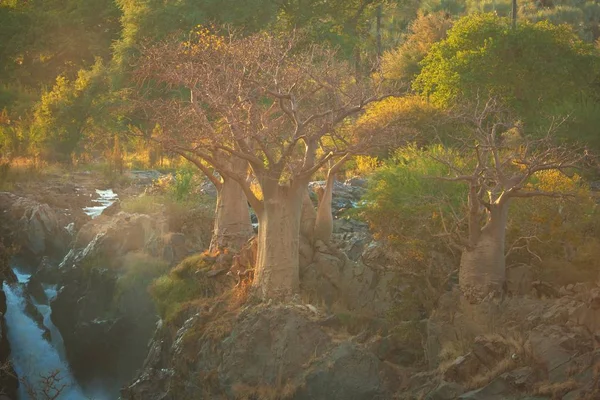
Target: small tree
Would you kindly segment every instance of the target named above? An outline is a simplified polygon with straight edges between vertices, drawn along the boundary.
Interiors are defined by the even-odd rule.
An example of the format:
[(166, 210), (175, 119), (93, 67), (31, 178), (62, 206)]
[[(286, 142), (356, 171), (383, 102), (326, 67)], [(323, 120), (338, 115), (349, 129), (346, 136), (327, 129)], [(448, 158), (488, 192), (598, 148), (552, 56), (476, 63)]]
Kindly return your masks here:
[(490, 100), (483, 106), (477, 107), (475, 113), (461, 116), (462, 121), (467, 123), (468, 135), (461, 140), (464, 144), (461, 150), (474, 161), (467, 165), (457, 165), (447, 158), (436, 158), (436, 160), (446, 165), (454, 176), (440, 178), (449, 181), (465, 182), (468, 187), (468, 213), (466, 217), (468, 226), (467, 237), (462, 239), (461, 243), (464, 247), (462, 252), (459, 277), (460, 286), (466, 298), (473, 302), (479, 301), (493, 291), (502, 291), (505, 280), (505, 241), (508, 219), (509, 205), (513, 199), (541, 196), (550, 197), (562, 197), (570, 194), (538, 187), (535, 175), (552, 170), (564, 173), (577, 166), (586, 156), (586, 152), (576, 153), (565, 148), (553, 145), (549, 134), (544, 138), (533, 141), (524, 137), (519, 124), (509, 123), (510, 120), (494, 100)]
[[(338, 129), (347, 118), (359, 112), (368, 104), (378, 98), (376, 91), (367, 81), (357, 81), (347, 63), (337, 59), (334, 51), (317, 45), (298, 52), (295, 46), (296, 36), (283, 41), (261, 33), (241, 39), (232, 33), (227, 36), (214, 35), (205, 29), (197, 29), (186, 43), (173, 39), (145, 50), (135, 74), (141, 84), (151, 82), (170, 93), (170, 98), (144, 101), (144, 107), (152, 112), (151, 117), (161, 125), (164, 135), (161, 141), (170, 148), (208, 162), (222, 177), (238, 182), (259, 220), (258, 255), (254, 284), (262, 298), (287, 298), (297, 291), (299, 286), (299, 238), (302, 208), (308, 183), (314, 173), (331, 161), (342, 158), (372, 144), (376, 137), (366, 137), (356, 141), (345, 129)], [(249, 168), (241, 168), (243, 162)]]

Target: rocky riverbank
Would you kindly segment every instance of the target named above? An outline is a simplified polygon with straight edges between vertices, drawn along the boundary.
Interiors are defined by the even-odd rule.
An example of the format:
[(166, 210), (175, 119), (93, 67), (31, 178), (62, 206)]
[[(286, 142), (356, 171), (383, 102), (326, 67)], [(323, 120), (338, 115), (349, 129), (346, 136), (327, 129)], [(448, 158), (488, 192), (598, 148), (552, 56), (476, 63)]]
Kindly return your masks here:
[[(433, 314), (391, 320), (389, 311), (401, 308), (413, 284), (398, 278), (397, 266), (401, 257), (373, 240), (365, 224), (347, 217), (344, 211), (355, 206), (363, 192), (364, 181), (355, 180), (334, 188), (334, 241), (332, 245), (301, 243), (301, 295), (287, 303), (256, 303), (247, 297), (247, 282), (238, 283), (226, 274), (230, 258), (198, 256), (205, 249), (196, 236), (211, 227), (205, 220), (188, 217), (183, 229), (175, 231), (163, 209), (149, 215), (123, 212), (117, 205), (93, 220), (78, 211), (89, 204), (96, 189), (76, 181), (67, 184), (74, 191), (52, 183), (52, 193), (70, 192), (50, 205), (24, 191), (18, 194), (0, 193), (2, 235), (33, 268), (25, 289), (29, 299), (24, 309), (41, 328), (45, 326), (36, 304), (48, 304), (45, 288), (56, 284), (57, 294), (50, 302), (52, 321), (63, 337), (66, 358), (78, 383), (90, 394), (100, 386), (125, 400), (142, 399), (422, 399), (437, 400), (466, 399), (594, 399), (599, 397), (600, 361), (597, 349), (600, 336), (600, 288), (594, 282), (558, 287), (539, 281), (531, 268), (524, 266), (509, 269), (507, 292), (474, 306), (463, 301), (454, 286), (455, 278), (451, 276)], [(147, 291), (153, 279), (175, 273), (200, 290), (193, 300), (185, 302), (161, 320), (156, 302)], [(0, 376), (0, 383), (8, 395), (15, 397), (17, 381), (12, 370)], [(0, 361), (10, 360), (5, 321), (0, 329)], [(144, 183), (132, 188), (123, 188), (119, 193), (136, 195), (144, 190)], [(16, 280), (9, 267), (3, 269), (2, 279), (8, 282)], [(4, 297), (0, 294), (0, 312), (6, 313)]]

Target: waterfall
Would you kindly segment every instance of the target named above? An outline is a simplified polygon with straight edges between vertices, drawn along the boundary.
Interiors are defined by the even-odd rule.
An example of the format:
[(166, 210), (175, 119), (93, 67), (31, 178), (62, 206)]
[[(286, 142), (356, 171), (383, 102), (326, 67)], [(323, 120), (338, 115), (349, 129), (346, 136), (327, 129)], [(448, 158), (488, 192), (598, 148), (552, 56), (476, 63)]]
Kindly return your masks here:
[[(57, 400), (82, 400), (87, 398), (77, 384), (72, 376), (68, 366), (61, 358), (55, 347), (49, 343), (42, 337), (43, 333), (32, 318), (25, 313), (25, 296), (21, 282), (12, 286), (4, 282), (3, 288), (6, 295), (7, 309), (5, 317), (7, 325), (7, 335), (11, 348), (11, 358), (16, 372), (20, 378), (27, 380), (29, 386), (40, 394), (43, 384), (40, 379), (58, 370), (60, 380), (56, 386), (66, 385)], [(19, 390), (19, 396), (21, 400), (32, 399), (27, 390), (26, 385), (21, 384)], [(24, 274), (18, 275), (20, 281), (24, 279)], [(56, 333), (52, 332), (53, 340)], [(50, 394), (57, 393), (51, 390)]]
[[(43, 284), (44, 291), (48, 300), (47, 304), (40, 304), (32, 299), (34, 305), (42, 316), (44, 325), (51, 333), (51, 344), (43, 338), (43, 332), (33, 318), (26, 313), (27, 294), (24, 289), (31, 276), (17, 265), (13, 265), (13, 270), (17, 278), (17, 283), (13, 284), (3, 283), (3, 289), (6, 296), (7, 310), (4, 316), (7, 328), (6, 334), (11, 348), (11, 359), (14, 369), (21, 381), (27, 382), (19, 385), (18, 400), (44, 400), (48, 398), (53, 398), (58, 391), (45, 385), (42, 379), (56, 373), (59, 380), (55, 380), (55, 388), (62, 388), (56, 400), (86, 400), (92, 398), (96, 400), (108, 400), (108, 390), (101, 384), (89, 389), (85, 393), (77, 383), (71, 372), (66, 358), (64, 344), (61, 334), (51, 319), (51, 309), (49, 302), (58, 294), (56, 285)], [(93, 218), (99, 217), (102, 211), (117, 200), (117, 196), (111, 189), (106, 190), (95, 190), (100, 197), (92, 201), (98, 205), (83, 208), (84, 212)], [(46, 396), (41, 390), (47, 389)], [(73, 250), (65, 257), (66, 261)], [(29, 393), (28, 389), (33, 390), (34, 394)], [(68, 228), (73, 226), (69, 223)]]

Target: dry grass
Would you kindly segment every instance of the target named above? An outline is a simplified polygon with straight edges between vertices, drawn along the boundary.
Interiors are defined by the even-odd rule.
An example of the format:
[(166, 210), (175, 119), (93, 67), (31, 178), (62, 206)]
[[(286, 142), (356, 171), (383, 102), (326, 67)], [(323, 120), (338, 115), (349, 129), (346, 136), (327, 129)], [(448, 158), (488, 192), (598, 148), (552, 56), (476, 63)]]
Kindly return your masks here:
[(512, 360), (510, 357), (501, 361), (492, 369), (482, 374), (474, 376), (465, 384), (465, 388), (469, 390), (477, 389), (483, 387), (487, 385), (493, 380), (504, 373), (514, 369), (517, 367), (517, 363)]
[(458, 357), (466, 354), (471, 350), (471, 346), (473, 342), (473, 338), (468, 338), (462, 336), (451, 342), (445, 342), (442, 347), (439, 354), (440, 366), (440, 370), (445, 370), (441, 367), (446, 364), (446, 367), (454, 361)]
[(50, 168), (47, 164), (33, 158), (27, 158), (22, 157), (11, 159), (13, 160), (0, 159), (0, 191), (11, 191), (16, 183), (31, 182), (35, 182), (40, 180), (44, 174), (49, 172)]
[(241, 280), (239, 284), (232, 289), (230, 293), (228, 310), (236, 310), (242, 307), (248, 301), (252, 286), (253, 279), (249, 278), (246, 278)]
[[(467, 389), (471, 390), (483, 387), (487, 385), (497, 377), (505, 373), (520, 367), (530, 366), (537, 370), (540, 366), (524, 336), (514, 333), (511, 335), (492, 334), (483, 336), (483, 339), (488, 342), (497, 343), (498, 347), (506, 349), (503, 356), (504, 358), (500, 360), (490, 369), (482, 369), (481, 373), (470, 377), (466, 382), (461, 382)], [(441, 375), (451, 366), (456, 358), (469, 353), (471, 346), (464, 348), (465, 342), (455, 347), (449, 346), (445, 351), (446, 358), (451, 356), (454, 358), (447, 358), (439, 367), (438, 369)]]
[(580, 384), (576, 381), (572, 379), (566, 381), (558, 383), (543, 382), (537, 385), (534, 389), (533, 394), (537, 396), (547, 396), (553, 399), (560, 399), (569, 392), (578, 388)]

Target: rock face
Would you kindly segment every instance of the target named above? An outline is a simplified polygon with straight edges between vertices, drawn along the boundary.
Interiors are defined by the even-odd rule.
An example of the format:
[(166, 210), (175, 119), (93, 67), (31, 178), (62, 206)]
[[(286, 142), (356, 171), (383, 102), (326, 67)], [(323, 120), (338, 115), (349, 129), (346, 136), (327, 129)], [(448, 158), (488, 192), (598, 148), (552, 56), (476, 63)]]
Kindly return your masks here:
[[(541, 298), (521, 295), (500, 299), (490, 298), (477, 305), (467, 305), (455, 296), (447, 295), (441, 299), (437, 312), (429, 319), (427, 348), (432, 368), (443, 368), (440, 377), (432, 377), (433, 384), (420, 386), (415, 383), (402, 398), (413, 398), (422, 395), (426, 398), (493, 399), (600, 399), (600, 387), (598, 383), (598, 366), (600, 362), (600, 353), (597, 348), (600, 336), (599, 314), (600, 302), (600, 288), (593, 284), (578, 284), (558, 289), (542, 282), (537, 283), (537, 287), (545, 287), (542, 292), (534, 290), (536, 283), (527, 278), (515, 287), (514, 292), (535, 293)], [(449, 360), (441, 358), (456, 350), (457, 342), (464, 348), (459, 356)], [(472, 389), (460, 394), (455, 391), (460, 387)], [(528, 279), (531, 284), (523, 285)]]
[(121, 213), (111, 216), (100, 216), (82, 227), (74, 242), (74, 246), (54, 272), (48, 267), (40, 268), (38, 273), (49, 279), (57, 279), (60, 289), (51, 304), (53, 322), (60, 331), (64, 341), (67, 356), (75, 377), (84, 387), (96, 380), (103, 382), (112, 382), (112, 388), (106, 388), (115, 393), (121, 384), (132, 378), (135, 371), (142, 363), (147, 351), (147, 344), (152, 335), (157, 318), (154, 306), (144, 287), (137, 292), (129, 286), (125, 292), (120, 291), (119, 281), (123, 273), (122, 268), (123, 257), (131, 252), (143, 251), (147, 244), (163, 234), (163, 224), (146, 215)]
[[(184, 323), (160, 322), (151, 342), (148, 356), (136, 380), (121, 391), (121, 398), (132, 400), (270, 398), (305, 400), (314, 399), (391, 399), (404, 377), (398, 370), (407, 359), (405, 349), (389, 333), (385, 318), (391, 299), (388, 288), (392, 275), (384, 270), (363, 262), (363, 254), (372, 240), (366, 224), (341, 216), (344, 208), (354, 207), (364, 190), (364, 182), (357, 181), (352, 184), (336, 184), (333, 192), (335, 215), (333, 244), (326, 245), (319, 241), (313, 245), (301, 237), (300, 250), (300, 278), (305, 300), (320, 307), (294, 302), (279, 304), (249, 304), (240, 310), (232, 311), (217, 298), (199, 312), (189, 314)], [(174, 251), (180, 241), (177, 237), (164, 237), (163, 242), (171, 243)], [(340, 306), (349, 312), (337, 315), (332, 310)], [(313, 186), (322, 184), (314, 181)]]
[(13, 227), (14, 231), (13, 241), (19, 247), (23, 255), (36, 260), (46, 255), (59, 258), (65, 253), (70, 241), (70, 235), (66, 228), (66, 216), (57, 214), (48, 204), (42, 204), (30, 199), (5, 192), (0, 192), (0, 211), (6, 213), (5, 221)]
[[(387, 366), (363, 345), (350, 339), (338, 342), (320, 324), (322, 318), (308, 307), (296, 304), (271, 305), (249, 306), (232, 321), (231, 329), (222, 340), (212, 341), (204, 335), (194, 336), (194, 330), (205, 329), (212, 321), (197, 315), (189, 319), (171, 340), (164, 326), (158, 328), (149, 354), (141, 374), (136, 381), (121, 392), (122, 399), (169, 399), (262, 398), (311, 399), (391, 399), (392, 387), (386, 378)], [(196, 337), (194, 341), (185, 341), (186, 337)]]

